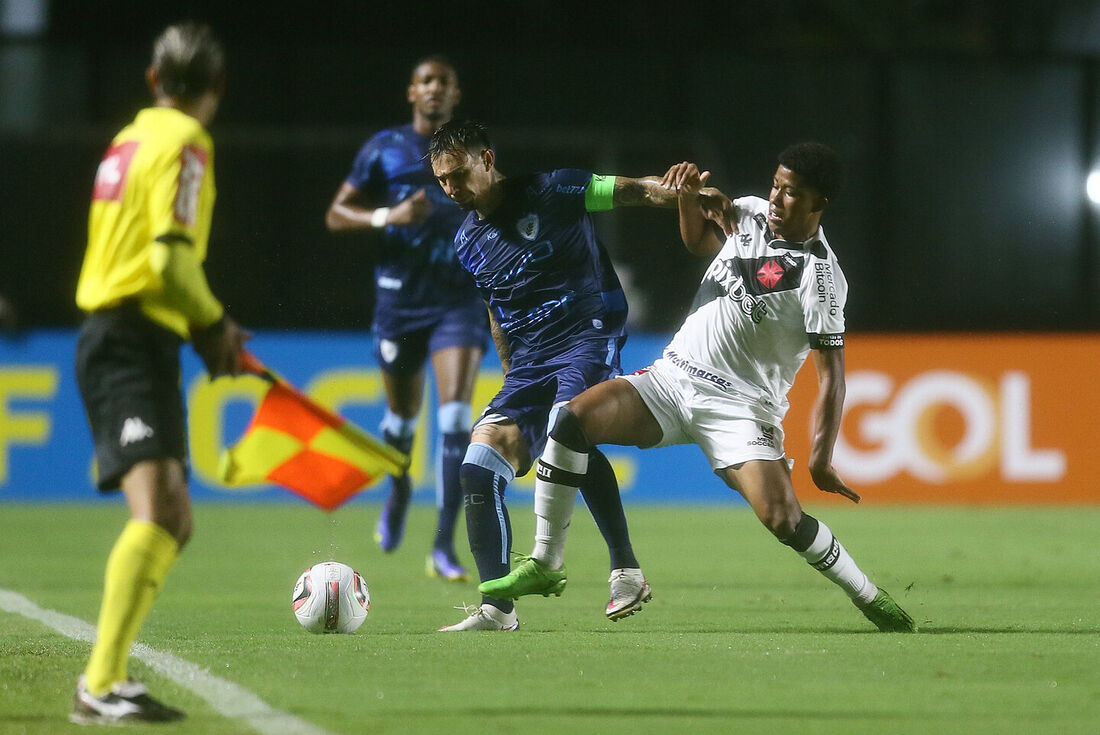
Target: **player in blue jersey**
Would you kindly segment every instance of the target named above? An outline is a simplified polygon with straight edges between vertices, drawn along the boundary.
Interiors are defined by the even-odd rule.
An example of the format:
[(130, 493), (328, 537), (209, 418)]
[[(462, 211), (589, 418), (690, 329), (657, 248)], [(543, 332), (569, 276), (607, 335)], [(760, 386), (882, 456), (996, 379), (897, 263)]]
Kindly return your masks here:
[[(435, 418), (441, 435), (437, 468), (438, 521), (433, 547), (426, 564), (427, 574), (461, 582), (468, 577), (455, 556), (453, 534), (462, 498), (458, 472), (468, 445), (472, 420), (471, 396), (489, 335), (484, 307), (472, 280), (456, 258), (452, 241), (465, 213), (441, 192), (425, 159), (430, 136), (449, 119), (462, 94), (454, 67), (444, 56), (430, 56), (415, 64), (407, 92), (413, 115), (411, 124), (382, 131), (365, 143), (327, 212), (326, 223), (331, 232), (376, 231), (376, 300), (373, 318), (376, 356), (381, 367), (388, 407), (380, 428), (386, 442), (406, 453), (411, 451), (423, 393), (425, 364), (430, 355), (440, 405)], [(394, 476), (392, 489), (377, 523), (375, 537), (383, 551), (393, 552), (401, 542), (411, 490), (409, 476)]]
[[(435, 132), (428, 148), (435, 177), (447, 195), (468, 213), (454, 241), (460, 262), (470, 271), (488, 307), (493, 336), (505, 371), (505, 383), (475, 425), (461, 474), (470, 546), (482, 581), (501, 577), (508, 572), (512, 535), (504, 497), (506, 485), (517, 475), (524, 475), (543, 450), (556, 408), (593, 385), (620, 373), (619, 352), (626, 339), (627, 302), (608, 255), (596, 236), (588, 213), (621, 205), (676, 206), (676, 192), (661, 186), (661, 177), (633, 178), (595, 175), (574, 168), (507, 178), (495, 168), (495, 156), (483, 125), (468, 121), (448, 123)], [(617, 594), (627, 607), (650, 595), (631, 546), (614, 474), (605, 456), (594, 448), (586, 458), (587, 468), (575, 479), (610, 549), (613, 576), (630, 579), (612, 590), (613, 605)], [(518, 629), (513, 601), (483, 596), (481, 605), (467, 609), (468, 618), (441, 631)], [(538, 534), (549, 534), (541, 508), (536, 507)], [(566, 581), (563, 573), (553, 593), (559, 594)]]

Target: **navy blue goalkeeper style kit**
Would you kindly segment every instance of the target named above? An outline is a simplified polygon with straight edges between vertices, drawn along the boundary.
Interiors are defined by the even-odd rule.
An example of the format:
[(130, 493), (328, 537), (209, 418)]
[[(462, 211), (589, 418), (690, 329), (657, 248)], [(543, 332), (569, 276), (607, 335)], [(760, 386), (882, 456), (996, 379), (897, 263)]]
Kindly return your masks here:
[(503, 200), (485, 220), (472, 211), (458, 230), (454, 247), (462, 264), (473, 276), (477, 287), (505, 336), (510, 350), (510, 367), (502, 389), (491, 402), (485, 415), (499, 414), (515, 421), (527, 440), (532, 458), (539, 456), (545, 443), (548, 417), (553, 405), (569, 400), (587, 388), (620, 373), (619, 352), (626, 338), (627, 303), (607, 253), (596, 235), (585, 205), (585, 194), (593, 174), (570, 168), (502, 180)]

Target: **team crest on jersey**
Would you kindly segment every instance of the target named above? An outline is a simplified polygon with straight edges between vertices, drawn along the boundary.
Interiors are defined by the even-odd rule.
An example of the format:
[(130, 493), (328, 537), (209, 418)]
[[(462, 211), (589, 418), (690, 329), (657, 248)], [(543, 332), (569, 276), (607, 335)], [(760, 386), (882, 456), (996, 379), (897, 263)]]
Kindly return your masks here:
[(764, 262), (756, 273), (757, 280), (768, 289), (773, 288), (780, 280), (785, 272), (782, 266), (776, 260), (768, 260)]
[(517, 230), (520, 236), (529, 241), (533, 241), (537, 238), (539, 231), (539, 220), (537, 215), (532, 213), (524, 216), (519, 219), (516, 224)]

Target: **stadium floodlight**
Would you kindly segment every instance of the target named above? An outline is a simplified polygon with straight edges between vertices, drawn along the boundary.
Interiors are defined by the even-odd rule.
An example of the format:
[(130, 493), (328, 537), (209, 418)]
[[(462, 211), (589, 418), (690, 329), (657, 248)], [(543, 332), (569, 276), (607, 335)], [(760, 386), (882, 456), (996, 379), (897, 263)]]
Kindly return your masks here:
[(1093, 204), (1100, 205), (1100, 170), (1094, 170), (1087, 175), (1086, 184), (1086, 192), (1089, 199)]

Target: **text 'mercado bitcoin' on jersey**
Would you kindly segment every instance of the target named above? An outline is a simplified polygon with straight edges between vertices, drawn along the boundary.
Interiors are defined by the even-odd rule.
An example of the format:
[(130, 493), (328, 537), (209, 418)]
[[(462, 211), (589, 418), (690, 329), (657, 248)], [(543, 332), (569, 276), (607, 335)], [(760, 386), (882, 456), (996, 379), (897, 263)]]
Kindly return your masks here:
[(767, 228), (767, 201), (753, 196), (735, 200), (739, 232), (729, 237), (704, 274), (689, 315), (665, 351), (664, 357), (679, 368), (726, 391), (745, 396), (746, 418), (779, 424), (788, 409), (787, 394), (810, 349), (834, 349), (844, 347), (844, 310), (847, 294), (847, 283), (821, 228), (805, 243), (789, 243), (778, 238)]
[(483, 221), (470, 211), (455, 237), (455, 247), (460, 261), (470, 273), (500, 327), (507, 337), (513, 364), (525, 364), (555, 357), (579, 342), (587, 340), (614, 341), (617, 348), (625, 339), (626, 299), (607, 252), (598, 239), (585, 206), (585, 193), (594, 176), (589, 172), (570, 168), (504, 179), (504, 197), (499, 207)]

